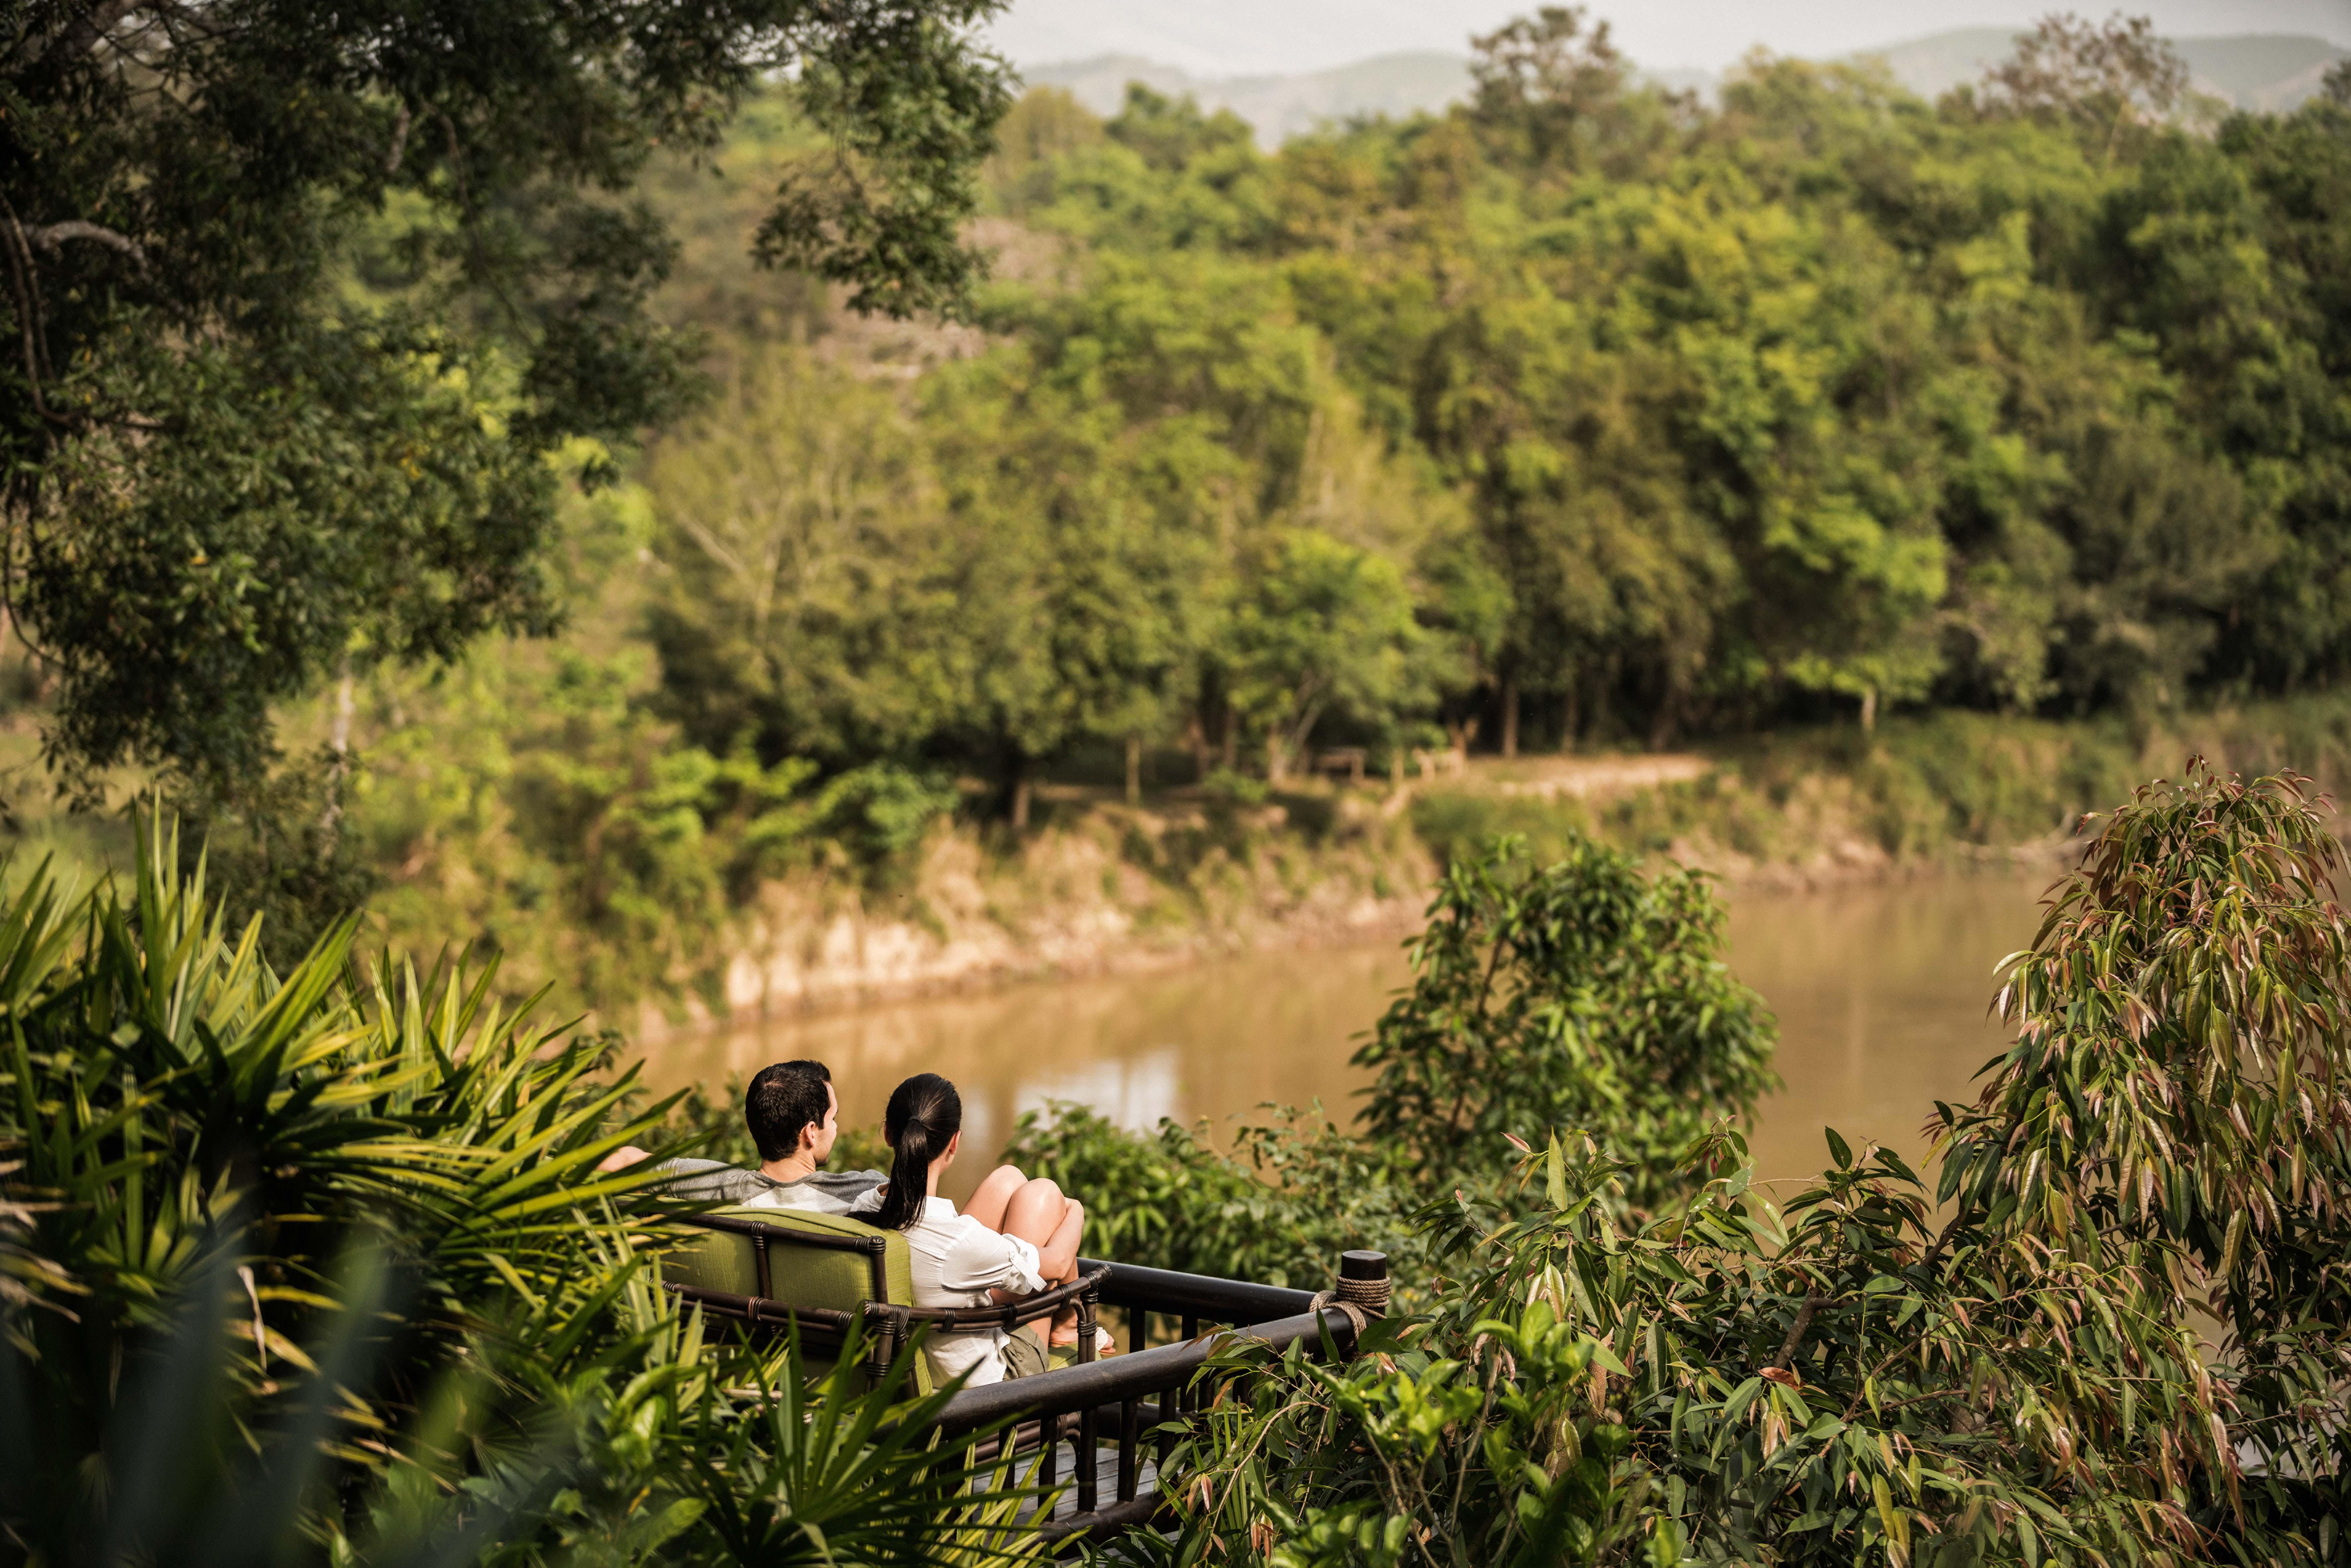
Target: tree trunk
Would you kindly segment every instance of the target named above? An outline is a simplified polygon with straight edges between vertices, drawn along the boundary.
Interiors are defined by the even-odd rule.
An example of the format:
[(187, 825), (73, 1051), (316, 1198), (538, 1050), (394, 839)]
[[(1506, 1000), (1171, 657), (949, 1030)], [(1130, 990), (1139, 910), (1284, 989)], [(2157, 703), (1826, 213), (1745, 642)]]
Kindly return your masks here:
[(1676, 737), (1678, 727), (1682, 693), (1680, 684), (1668, 675), (1660, 693), (1648, 736), (1648, 749), (1653, 752), (1665, 750)]
[(1229, 771), (1238, 768), (1238, 725), (1231, 708), (1228, 704), (1221, 714), (1221, 767)]
[(1016, 831), (1025, 831), (1029, 825), (1032, 793), (1030, 760), (1024, 749), (1017, 745), (1007, 745), (1002, 751), (1006, 806), (1010, 825)]
[(1650, 727), (1647, 747), (1652, 752), (1664, 751), (1677, 737), (1678, 727), (1678, 703), (1670, 695), (1658, 705)]
[(1558, 749), (1563, 755), (1573, 753), (1576, 747), (1579, 717), (1578, 707), (1578, 678), (1572, 674), (1560, 696), (1560, 737)]
[(1502, 718), (1501, 755), (1506, 758), (1515, 758), (1519, 752), (1520, 712), (1520, 690), (1514, 674), (1504, 677), (1501, 689)]
[(355, 694), (347, 654), (340, 666), (335, 715), (330, 730), (329, 744), (335, 758), (329, 768), (326, 800), (320, 821), (321, 855), (331, 857), (343, 810), (343, 790), (349, 769), (348, 755), (351, 725), (355, 711)]
[(1876, 689), (1873, 686), (1865, 689), (1863, 695), (1860, 714), (1862, 727), (1865, 734), (1874, 733), (1877, 702)]
[(1279, 728), (1268, 734), (1267, 742), (1267, 776), (1269, 783), (1279, 785), (1286, 779), (1288, 750)]
[(1125, 798), (1129, 806), (1139, 806), (1142, 796), (1141, 772), (1142, 745), (1139, 736), (1129, 735), (1125, 743)]
[(1203, 781), (1212, 767), (1212, 751), (1207, 739), (1206, 727), (1199, 714), (1195, 712), (1186, 726), (1186, 741), (1195, 762), (1195, 784)]

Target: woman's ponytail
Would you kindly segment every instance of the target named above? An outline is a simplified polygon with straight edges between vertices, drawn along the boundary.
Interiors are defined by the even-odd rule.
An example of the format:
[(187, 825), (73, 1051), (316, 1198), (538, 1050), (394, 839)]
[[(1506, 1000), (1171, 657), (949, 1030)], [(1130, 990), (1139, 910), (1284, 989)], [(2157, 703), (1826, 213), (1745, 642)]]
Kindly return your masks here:
[(883, 1229), (907, 1229), (921, 1217), (928, 1192), (930, 1166), (961, 1128), (961, 1102), (954, 1084), (942, 1076), (925, 1072), (908, 1078), (895, 1089), (885, 1109), (884, 1134), (893, 1154), (889, 1183), (872, 1223)]

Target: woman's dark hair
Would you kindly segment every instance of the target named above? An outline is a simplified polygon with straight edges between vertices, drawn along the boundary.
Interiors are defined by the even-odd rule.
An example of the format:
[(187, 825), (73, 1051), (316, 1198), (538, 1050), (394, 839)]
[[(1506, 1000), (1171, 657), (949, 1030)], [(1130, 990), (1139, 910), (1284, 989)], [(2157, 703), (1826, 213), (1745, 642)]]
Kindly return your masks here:
[(884, 1134), (893, 1154), (889, 1183), (872, 1223), (880, 1228), (908, 1229), (921, 1216), (927, 1193), (929, 1166), (960, 1129), (962, 1109), (959, 1094), (951, 1081), (927, 1071), (904, 1080), (893, 1093), (885, 1109)]

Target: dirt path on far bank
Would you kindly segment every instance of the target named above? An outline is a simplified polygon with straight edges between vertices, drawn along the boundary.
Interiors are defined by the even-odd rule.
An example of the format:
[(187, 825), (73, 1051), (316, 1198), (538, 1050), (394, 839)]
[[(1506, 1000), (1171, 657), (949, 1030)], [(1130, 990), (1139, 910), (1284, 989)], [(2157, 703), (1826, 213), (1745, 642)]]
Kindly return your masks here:
[(1497, 760), (1481, 768), (1474, 763), (1466, 777), (1501, 795), (1539, 798), (1543, 800), (1603, 798), (1664, 785), (1693, 781), (1718, 766), (1712, 759), (1693, 753), (1662, 753), (1643, 755)]

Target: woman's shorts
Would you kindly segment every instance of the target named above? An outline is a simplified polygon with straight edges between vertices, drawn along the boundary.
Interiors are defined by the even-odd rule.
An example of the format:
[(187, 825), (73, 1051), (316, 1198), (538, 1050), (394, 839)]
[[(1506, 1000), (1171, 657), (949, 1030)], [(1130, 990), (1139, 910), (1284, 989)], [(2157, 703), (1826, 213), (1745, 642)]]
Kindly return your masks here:
[(1001, 1354), (1007, 1379), (1038, 1375), (1050, 1369), (1050, 1357), (1046, 1339), (1040, 1323), (1027, 1323), (1010, 1332), (1001, 1344)]

